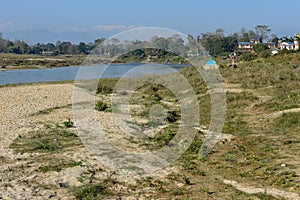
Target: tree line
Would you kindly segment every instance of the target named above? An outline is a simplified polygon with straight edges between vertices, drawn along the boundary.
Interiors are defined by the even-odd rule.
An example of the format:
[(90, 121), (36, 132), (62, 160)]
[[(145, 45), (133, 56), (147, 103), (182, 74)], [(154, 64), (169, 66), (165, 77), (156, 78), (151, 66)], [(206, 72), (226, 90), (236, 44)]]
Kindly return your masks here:
[[(184, 44), (184, 40), (177, 35), (168, 38), (158, 37), (153, 37), (151, 41), (157, 49), (176, 49), (182, 54), (191, 48), (193, 41), (195, 41), (203, 46), (212, 56), (216, 56), (232, 52), (238, 47), (238, 41), (250, 41), (259, 36), (261, 41), (269, 41), (276, 42), (280, 39), (275, 34), (271, 34), (271, 29), (266, 25), (257, 25), (254, 30), (247, 30), (243, 28), (238, 32), (225, 36), (224, 29), (219, 28), (214, 32), (202, 33), (194, 38), (192, 35), (188, 35), (188, 44)], [(54, 55), (75, 54), (87, 54), (96, 49), (100, 52), (112, 56), (117, 53), (120, 53), (120, 49), (125, 48), (118, 39), (112, 38), (109, 43), (103, 44), (106, 38), (101, 38), (89, 43), (80, 42), (79, 44), (73, 44), (70, 42), (57, 41), (55, 44), (51, 43), (43, 44), (39, 43), (32, 45), (27, 44), (25, 41), (19, 40), (12, 41), (8, 39), (3, 38), (0, 32), (0, 53), (29, 54), (42, 54), (45, 52), (50, 52)], [(126, 44), (125, 46), (130, 49), (130, 46), (140, 45), (141, 47), (145, 47), (147, 42), (137, 40), (135, 41), (131, 41), (131, 44)]]
[(54, 45), (53, 43), (49, 43), (45, 44), (39, 43), (32, 45), (27, 44), (25, 41), (19, 40), (12, 41), (8, 39), (3, 38), (1, 32), (0, 34), (0, 53), (4, 53), (25, 54), (43, 54), (43, 52), (52, 52), (54, 56), (55, 55), (70, 54), (87, 54), (91, 49), (95, 48), (96, 44), (94, 43), (85, 44), (84, 42), (80, 42), (79, 44), (72, 44), (71, 42), (67, 42), (57, 41)]

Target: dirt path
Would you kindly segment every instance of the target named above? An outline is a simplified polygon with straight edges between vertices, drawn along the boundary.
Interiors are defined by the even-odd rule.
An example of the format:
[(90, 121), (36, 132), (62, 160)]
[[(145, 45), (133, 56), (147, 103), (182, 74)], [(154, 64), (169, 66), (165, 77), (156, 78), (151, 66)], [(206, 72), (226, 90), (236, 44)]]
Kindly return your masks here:
[[(289, 113), (300, 112), (300, 108), (295, 108), (278, 111), (271, 113), (266, 114), (264, 113), (257, 113), (257, 111), (254, 111), (254, 107), (258, 101), (261, 104), (268, 101), (272, 99), (273, 97), (267, 94), (265, 94), (265, 90), (268, 89), (272, 88), (272, 86), (267, 87), (263, 88), (255, 89), (257, 90), (251, 89), (247, 89), (241, 88), (241, 85), (239, 84), (229, 84), (225, 85), (226, 89), (225, 88), (226, 92), (238, 93), (247, 92), (253, 93), (252, 94), (257, 97), (258, 97), (258, 100), (246, 108), (245, 112), (249, 114), (246, 119), (247, 122), (250, 122), (257, 121), (257, 119), (262, 118), (275, 118), (279, 117), (283, 114), (285, 113)], [(256, 120), (253, 119), (255, 118)]]
[(290, 200), (299, 200), (300, 198), (299, 194), (291, 192), (288, 192), (272, 188), (266, 188), (254, 187), (249, 185), (243, 184), (241, 184), (235, 181), (229, 180), (224, 180), (224, 183), (231, 185), (236, 188), (236, 189), (244, 192), (250, 194), (267, 193), (265, 194), (271, 195), (278, 198), (284, 198)]
[(287, 113), (291, 113), (300, 112), (300, 108), (295, 108), (291, 109), (288, 109), (280, 111), (265, 115), (265, 117), (274, 118), (280, 117), (281, 115)]

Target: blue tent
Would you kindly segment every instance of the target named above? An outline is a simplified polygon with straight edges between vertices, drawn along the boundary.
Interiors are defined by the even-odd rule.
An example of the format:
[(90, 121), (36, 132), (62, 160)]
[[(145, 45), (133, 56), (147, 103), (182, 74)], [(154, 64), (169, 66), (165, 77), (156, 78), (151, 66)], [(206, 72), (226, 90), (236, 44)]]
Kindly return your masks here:
[(215, 61), (211, 59), (212, 60), (208, 60), (206, 63), (206, 65), (217, 65), (216, 61)]

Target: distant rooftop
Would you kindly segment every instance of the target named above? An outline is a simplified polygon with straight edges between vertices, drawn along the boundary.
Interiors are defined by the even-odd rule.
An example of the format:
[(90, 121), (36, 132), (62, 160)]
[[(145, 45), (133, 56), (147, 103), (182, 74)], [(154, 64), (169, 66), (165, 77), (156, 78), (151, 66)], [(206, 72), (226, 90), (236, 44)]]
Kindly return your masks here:
[(276, 42), (267, 42), (264, 44), (276, 45)]
[(206, 65), (217, 65), (216, 61), (215, 61), (211, 59), (212, 60), (208, 60), (206, 63)]
[[(251, 42), (238, 42), (239, 45), (247, 45), (251, 44)], [(265, 44), (276, 45), (276, 43), (274, 42), (266, 42), (261, 44)]]
[(249, 45), (251, 43), (249, 42), (238, 42), (239, 45)]
[(287, 41), (288, 42), (284, 42), (290, 45), (293, 45), (294, 43), (295, 42), (291, 42)]

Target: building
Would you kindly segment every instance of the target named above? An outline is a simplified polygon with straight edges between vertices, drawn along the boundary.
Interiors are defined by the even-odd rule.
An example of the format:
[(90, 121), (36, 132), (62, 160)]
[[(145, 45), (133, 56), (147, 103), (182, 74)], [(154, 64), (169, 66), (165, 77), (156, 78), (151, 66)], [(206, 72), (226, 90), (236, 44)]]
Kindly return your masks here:
[[(296, 50), (296, 46), (294, 42), (290, 42), (286, 41), (288, 42), (280, 42), (280, 45), (279, 43), (280, 50), (285, 50), (283, 49), (290, 50)], [(299, 46), (298, 47), (299, 49)]]
[(267, 47), (271, 49), (276, 48), (276, 42), (265, 42), (267, 43), (263, 43), (267, 46), (269, 46)]
[(299, 50), (300, 34), (295, 34), (294, 39), (294, 41), (279, 41), (279, 46), (280, 50), (285, 50), (283, 49), (290, 50)]
[(261, 36), (256, 36), (249, 42), (238, 42), (238, 48), (236, 52), (243, 53), (254, 53), (253, 46), (256, 44), (263, 44), (267, 46), (271, 49), (271, 48), (275, 48), (276, 47), (276, 43), (274, 42), (269, 42), (263, 43), (262, 38)]
[(276, 48), (276, 43), (274, 42), (259, 43), (255, 42), (238, 42), (238, 47), (237, 52), (242, 53), (252, 53), (254, 52), (253, 47), (256, 44), (261, 44), (266, 45), (269, 49), (273, 49)]
[(260, 40), (252, 40), (249, 42), (238, 42), (238, 47), (236, 52), (243, 53), (252, 53), (254, 52), (253, 47), (256, 44), (262, 44), (267, 46), (270, 50), (272, 55), (278, 54), (279, 50), (298, 50), (300, 49), (299, 45), (300, 41), (300, 34), (295, 34), (294, 41), (283, 41), (279, 40), (277, 46), (275, 42), (268, 42), (262, 43), (262, 41)]
[(294, 39), (295, 46), (295, 50), (299, 50), (300, 34), (295, 34)]
[(56, 52), (50, 51), (43, 51), (42, 54), (44, 56), (53, 56), (55, 53)]
[(241, 53), (249, 53), (253, 52), (253, 43), (251, 42), (238, 42), (238, 49), (237, 51)]

